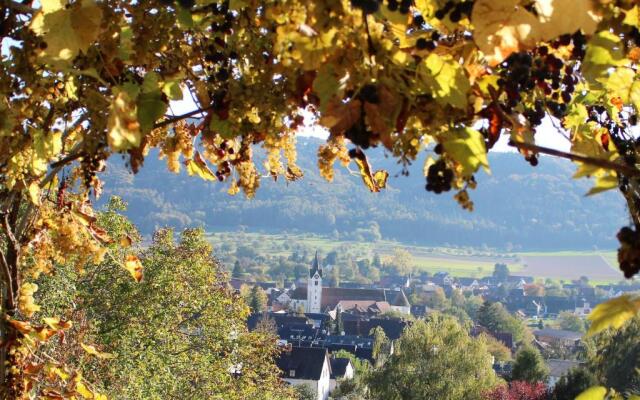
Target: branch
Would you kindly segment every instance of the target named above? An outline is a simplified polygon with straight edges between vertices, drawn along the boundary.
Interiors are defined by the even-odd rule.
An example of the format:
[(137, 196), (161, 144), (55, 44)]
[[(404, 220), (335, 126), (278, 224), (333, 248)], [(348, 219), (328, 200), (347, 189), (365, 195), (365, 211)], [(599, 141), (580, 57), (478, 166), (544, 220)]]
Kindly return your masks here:
[(158, 128), (175, 123), (198, 114), (205, 112), (214, 108), (211, 104), (210, 106), (192, 111), (181, 115), (172, 117), (158, 123), (154, 124), (154, 129)]
[(554, 156), (584, 163), (607, 169), (613, 170), (623, 175), (631, 177), (640, 177), (640, 170), (627, 165), (614, 162), (607, 160), (590, 157), (566, 152), (523, 142), (517, 142), (510, 140), (509, 145), (517, 148)]

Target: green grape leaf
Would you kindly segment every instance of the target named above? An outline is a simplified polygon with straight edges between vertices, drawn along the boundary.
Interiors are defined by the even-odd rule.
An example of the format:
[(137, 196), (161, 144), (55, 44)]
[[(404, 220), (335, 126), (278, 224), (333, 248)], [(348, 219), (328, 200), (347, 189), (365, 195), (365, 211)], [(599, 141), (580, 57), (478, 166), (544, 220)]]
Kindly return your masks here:
[(46, 134), (41, 130), (31, 130), (34, 151), (32, 159), (32, 170), (35, 175), (39, 175), (44, 173), (47, 171), (48, 163), (52, 158), (59, 154), (62, 149), (62, 132), (50, 132)]
[(341, 88), (340, 82), (336, 76), (333, 66), (327, 63), (322, 66), (319, 70), (318, 73), (313, 82), (313, 90), (320, 100), (320, 112), (322, 113), (326, 110), (328, 102), (332, 97), (336, 96)]
[(463, 170), (463, 175), (470, 176), (482, 166), (488, 172), (490, 171), (486, 151), (484, 138), (481, 133), (474, 129), (468, 127), (456, 129), (449, 131), (442, 144), (447, 155), (448, 155), (461, 165)]
[(633, 90), (632, 85), (634, 82), (635, 73), (631, 68), (623, 67), (619, 67), (614, 70), (608, 78), (602, 78), (598, 79), (604, 86), (607, 91), (607, 97), (612, 98), (619, 97), (623, 103), (627, 104), (630, 100), (631, 90)]
[(597, 33), (588, 41), (585, 57), (584, 57), (582, 70), (585, 77), (590, 82), (595, 82), (597, 78), (605, 75), (612, 66), (620, 66), (625, 65), (628, 61), (624, 55), (622, 47), (620, 44), (620, 38), (614, 34), (605, 30)]
[(151, 131), (156, 121), (164, 115), (168, 107), (167, 103), (163, 100), (159, 82), (159, 77), (155, 72), (151, 72), (146, 74), (143, 82), (140, 88), (141, 92), (137, 97), (137, 115), (142, 133), (145, 134)]
[(588, 336), (596, 334), (609, 328), (618, 329), (626, 322), (637, 314), (640, 309), (640, 300), (637, 296), (623, 295), (622, 296), (609, 300), (596, 306), (592, 311), (587, 318), (591, 321), (591, 325), (587, 333)]

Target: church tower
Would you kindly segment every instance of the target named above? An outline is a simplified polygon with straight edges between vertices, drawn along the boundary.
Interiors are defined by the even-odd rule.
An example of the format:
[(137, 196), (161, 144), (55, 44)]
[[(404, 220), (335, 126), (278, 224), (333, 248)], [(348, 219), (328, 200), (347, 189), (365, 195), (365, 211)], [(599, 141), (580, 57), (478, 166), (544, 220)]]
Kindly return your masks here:
[(316, 252), (314, 260), (310, 269), (307, 288), (307, 307), (306, 311), (310, 313), (321, 313), (322, 291), (322, 268), (319, 260), (317, 250)]

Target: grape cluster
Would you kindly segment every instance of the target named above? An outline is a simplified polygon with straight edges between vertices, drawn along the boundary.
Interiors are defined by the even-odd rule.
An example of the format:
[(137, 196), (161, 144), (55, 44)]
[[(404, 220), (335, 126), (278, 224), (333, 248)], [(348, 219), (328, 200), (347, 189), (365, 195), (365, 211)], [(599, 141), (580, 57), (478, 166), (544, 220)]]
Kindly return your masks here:
[(469, 18), (470, 17), (474, 2), (472, 1), (466, 1), (455, 3), (454, 1), (448, 0), (442, 8), (438, 9), (435, 13), (435, 17), (440, 20), (444, 19), (448, 15), (451, 22), (457, 23), (465, 17)]
[(413, 3), (413, 0), (388, 0), (387, 5), (388, 10), (394, 12), (394, 11), (398, 11), (402, 14), (408, 14)]
[(452, 170), (446, 166), (446, 162), (442, 159), (440, 159), (429, 167), (426, 179), (427, 182), (425, 187), (427, 191), (431, 191), (437, 194), (451, 190), (454, 174)]
[(351, 0), (351, 6), (358, 9), (362, 10), (363, 14), (372, 14), (378, 11), (382, 0)]
[(618, 232), (617, 237), (621, 245), (621, 246), (618, 250), (618, 259), (620, 267), (626, 278), (631, 278), (640, 271), (640, 232), (628, 227), (624, 227)]

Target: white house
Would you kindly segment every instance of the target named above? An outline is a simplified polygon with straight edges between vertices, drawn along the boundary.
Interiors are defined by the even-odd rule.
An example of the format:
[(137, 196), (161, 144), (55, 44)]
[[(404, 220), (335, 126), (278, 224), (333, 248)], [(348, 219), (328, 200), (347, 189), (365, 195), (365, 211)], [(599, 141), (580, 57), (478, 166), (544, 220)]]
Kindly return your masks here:
[(330, 363), (331, 367), (330, 386), (330, 392), (333, 392), (340, 381), (345, 380), (353, 379), (355, 373), (355, 369), (350, 359), (346, 358), (331, 358)]
[(303, 385), (309, 386), (317, 395), (317, 400), (327, 400), (330, 392), (330, 386), (331, 366), (329, 356), (326, 348), (300, 347), (290, 347), (285, 349), (279, 356), (276, 362), (281, 371), (283, 380), (294, 386)]

